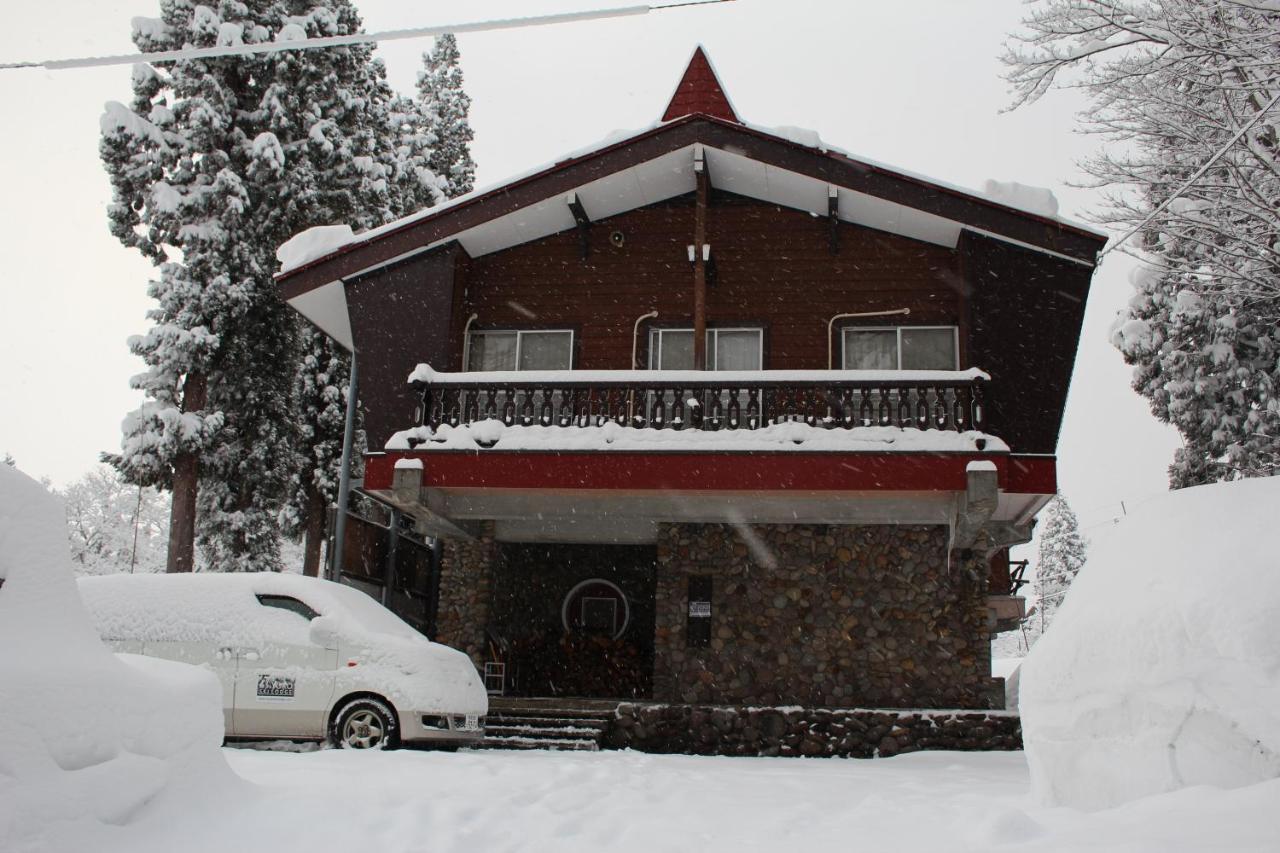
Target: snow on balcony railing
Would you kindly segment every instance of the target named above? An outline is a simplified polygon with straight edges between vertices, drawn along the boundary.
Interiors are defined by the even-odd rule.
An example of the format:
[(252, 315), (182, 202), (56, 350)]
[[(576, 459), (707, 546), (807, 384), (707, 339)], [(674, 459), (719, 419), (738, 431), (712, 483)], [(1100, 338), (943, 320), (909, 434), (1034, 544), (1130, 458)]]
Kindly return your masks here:
[(963, 433), (980, 431), (983, 426), (982, 385), (990, 378), (981, 370), (951, 371), (525, 371), (442, 373), (420, 364), (409, 380), (421, 397), (414, 421), (434, 435), (442, 428), (468, 427), (491, 421), (506, 427), (601, 427), (669, 431), (755, 431), (787, 423), (823, 430), (882, 428)]

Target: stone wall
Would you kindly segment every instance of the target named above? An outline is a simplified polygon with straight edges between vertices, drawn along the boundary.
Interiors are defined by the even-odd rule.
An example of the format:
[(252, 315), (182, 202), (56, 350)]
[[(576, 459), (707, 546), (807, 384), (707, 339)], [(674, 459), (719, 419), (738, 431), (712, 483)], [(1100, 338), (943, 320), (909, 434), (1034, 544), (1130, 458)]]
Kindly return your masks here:
[(1022, 747), (1019, 715), (1000, 711), (894, 711), (851, 709), (818, 709), (621, 704), (610, 722), (604, 738), (605, 747), (617, 749), (630, 748), (653, 753), (674, 753), (706, 755), (884, 757), (921, 750), (1016, 750)]
[(482, 673), (484, 662), (489, 659), (485, 637), (485, 627), (488, 623), (494, 567), (500, 555), (499, 546), (494, 540), (493, 522), (484, 522), (475, 540), (444, 538), (441, 559), (436, 641), (466, 652)]
[[(945, 526), (827, 526), (663, 524), (659, 531), (654, 700), (672, 703), (910, 708), (1002, 708), (1001, 682), (989, 677), (990, 655), (986, 619), (986, 572), (977, 562), (949, 561)], [(687, 633), (689, 575), (712, 577), (711, 642), (706, 648), (689, 648)]]

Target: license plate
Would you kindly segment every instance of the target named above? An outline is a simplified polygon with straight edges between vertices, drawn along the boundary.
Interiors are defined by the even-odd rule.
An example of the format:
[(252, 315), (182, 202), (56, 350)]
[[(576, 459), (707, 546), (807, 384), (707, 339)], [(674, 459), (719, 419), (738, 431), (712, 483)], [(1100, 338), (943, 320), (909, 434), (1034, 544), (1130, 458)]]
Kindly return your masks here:
[(478, 720), (478, 715), (466, 715), (465, 718), (464, 729), (469, 730), (474, 730), (479, 728)]

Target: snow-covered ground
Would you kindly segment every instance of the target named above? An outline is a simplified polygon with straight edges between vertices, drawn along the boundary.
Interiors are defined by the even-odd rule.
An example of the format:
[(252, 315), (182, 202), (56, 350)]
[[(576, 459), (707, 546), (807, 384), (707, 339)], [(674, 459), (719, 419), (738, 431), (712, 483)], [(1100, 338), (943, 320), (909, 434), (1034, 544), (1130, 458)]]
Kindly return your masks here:
[(1275, 851), (1280, 832), (1280, 780), (1233, 791), (1197, 788), (1145, 799), (1114, 810), (1093, 813), (1036, 807), (1028, 797), (1028, 772), (1022, 753), (920, 753), (879, 760), (717, 758), (620, 753), (408, 752), (370, 754), (331, 750), (303, 754), (226, 749), (224, 754), (235, 771), (259, 787), (254, 791), (206, 801), (160, 804), (129, 824), (84, 840), (94, 851), (349, 851), (353, 850), (404, 851), (700, 851), (862, 850), (866, 851), (1111, 850), (1136, 851)]

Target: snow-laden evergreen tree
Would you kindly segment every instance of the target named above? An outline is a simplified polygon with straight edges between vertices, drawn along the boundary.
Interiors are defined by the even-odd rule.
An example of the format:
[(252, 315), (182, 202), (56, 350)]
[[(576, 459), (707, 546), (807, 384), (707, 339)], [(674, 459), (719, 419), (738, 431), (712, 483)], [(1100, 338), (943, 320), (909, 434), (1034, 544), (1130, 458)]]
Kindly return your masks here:
[[(448, 197), (449, 183), (433, 171), (438, 120), (434, 106), (393, 94), (386, 85), (383, 66), (365, 54), (367, 103), (363, 105), (356, 156), (350, 159), (355, 172), (333, 167), (342, 160), (322, 146), (308, 148), (309, 168), (292, 167), (280, 193), (298, 195), (300, 181), (313, 201), (305, 216), (295, 218), (293, 232), (317, 224), (347, 223), (358, 231), (439, 203)], [(328, 508), (337, 498), (351, 357), (299, 317), (299, 358), (293, 386), (295, 450), (288, 502), (282, 514), (283, 529), (289, 536), (305, 538), (303, 570), (310, 575), (318, 572), (321, 541), (325, 539)], [(306, 94), (315, 81), (293, 81), (278, 100), (294, 97), (311, 103), (322, 97), (322, 91)], [(358, 468), (363, 442), (358, 423), (352, 466)]]
[(432, 50), (423, 55), (424, 66), (418, 77), (419, 106), (432, 123), (430, 127), (435, 138), (433, 154), (428, 162), (428, 168), (447, 182), (446, 197), (451, 198), (470, 192), (474, 185), (475, 165), (471, 158), (470, 147), (474, 134), (469, 123), (470, 99), (463, 87), (463, 75), (459, 65), (460, 55), (455, 35), (445, 34), (437, 37)]
[(1060, 606), (1071, 584), (1085, 563), (1087, 546), (1079, 531), (1078, 522), (1065, 497), (1060, 494), (1052, 499), (1044, 511), (1036, 567), (1035, 588), (1038, 600), (1036, 606), (1039, 613), (1033, 616), (1041, 633), (1046, 629)]
[[(132, 105), (109, 104), (103, 118), (101, 152), (116, 194), (109, 212), (113, 234), (159, 264), (161, 277), (151, 285), (153, 329), (130, 342), (148, 370), (133, 380), (149, 400), (126, 420), (122, 453), (108, 458), (133, 482), (175, 488), (169, 570), (192, 569), (196, 487), (199, 482), (199, 529), (204, 563), (218, 569), (265, 569), (278, 567), (279, 521), (298, 463), (295, 374), (300, 349), (311, 349), (310, 340), (298, 341), (299, 322), (279, 300), (272, 279), (277, 245), (307, 226), (332, 223), (375, 224), (395, 213), (387, 175), (394, 159), (386, 140), (389, 91), (368, 44), (333, 48), (163, 63), (136, 68)], [(348, 0), (230, 0), (210, 5), (164, 0), (161, 19), (134, 19), (134, 41), (142, 51), (301, 39), (358, 32), (361, 20)]]
[[(1020, 103), (1036, 99), (1056, 84), (1084, 88), (1094, 99), (1085, 127), (1108, 138), (1107, 148), (1084, 164), (1099, 186), (1111, 188), (1108, 206), (1096, 214), (1097, 221), (1127, 233), (1165, 202), (1170, 204), (1144, 227), (1133, 248), (1143, 261), (1131, 303), (1117, 322), (1113, 340), (1135, 369), (1134, 387), (1148, 399), (1156, 416), (1178, 428), (1185, 442), (1170, 470), (1173, 487), (1280, 472), (1280, 124), (1275, 98), (1280, 94), (1280, 6), (1248, 0), (1040, 0), (1024, 23), (1027, 29), (1005, 56)], [(1170, 197), (1202, 167), (1225, 150), (1209, 170), (1176, 198)]]

